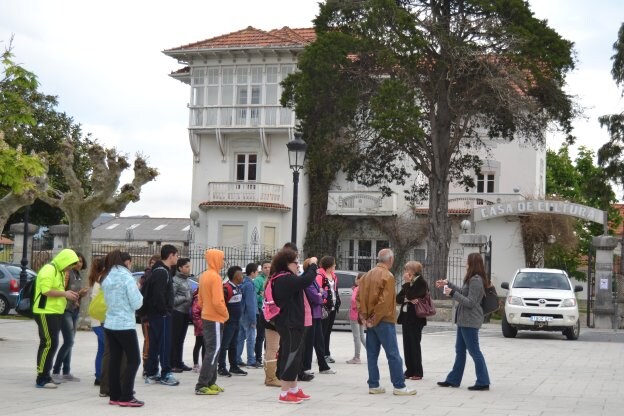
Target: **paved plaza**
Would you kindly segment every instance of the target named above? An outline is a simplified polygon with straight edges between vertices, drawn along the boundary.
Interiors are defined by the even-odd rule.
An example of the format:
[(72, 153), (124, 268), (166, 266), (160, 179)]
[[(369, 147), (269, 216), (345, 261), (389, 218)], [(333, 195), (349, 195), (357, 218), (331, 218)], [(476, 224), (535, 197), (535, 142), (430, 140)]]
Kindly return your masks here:
[[(263, 386), (263, 370), (250, 370), (247, 377), (220, 378), (217, 383), (226, 389), (220, 396), (195, 396), (194, 390), (197, 374), (186, 372), (178, 375), (182, 384), (176, 387), (144, 384), (139, 371), (135, 388), (137, 397), (147, 403), (143, 408), (126, 409), (108, 405), (108, 399), (98, 397), (98, 388), (93, 386), (93, 365), (96, 348), (96, 336), (90, 332), (78, 332), (72, 359), (72, 371), (82, 381), (62, 384), (55, 390), (38, 389), (34, 388), (36, 351), (38, 342), (36, 324), (32, 321), (0, 319), (0, 361), (2, 372), (0, 379), (0, 394), (3, 415), (111, 415), (115, 414), (188, 415), (351, 415), (615, 415), (624, 415), (624, 332), (583, 328), (579, 341), (567, 341), (559, 334), (537, 333), (520, 333), (516, 339), (503, 339), (498, 324), (486, 324), (481, 331), (481, 346), (489, 368), (492, 383), (490, 392), (471, 392), (466, 389), (475, 380), (473, 363), (469, 358), (461, 388), (439, 388), (435, 382), (444, 379), (452, 364), (454, 356), (454, 328), (445, 323), (431, 322), (423, 334), (424, 380), (406, 382), (419, 393), (410, 397), (393, 397), (385, 356), (380, 359), (381, 383), (389, 392), (383, 395), (369, 395), (366, 382), (367, 376), (366, 364), (350, 365), (344, 362), (353, 356), (352, 335), (348, 331), (333, 332), (331, 353), (336, 360), (336, 375), (317, 375), (313, 382), (301, 383), (312, 399), (299, 405), (282, 405), (277, 402), (279, 389)], [(194, 338), (190, 330), (185, 347), (185, 362), (190, 365)]]

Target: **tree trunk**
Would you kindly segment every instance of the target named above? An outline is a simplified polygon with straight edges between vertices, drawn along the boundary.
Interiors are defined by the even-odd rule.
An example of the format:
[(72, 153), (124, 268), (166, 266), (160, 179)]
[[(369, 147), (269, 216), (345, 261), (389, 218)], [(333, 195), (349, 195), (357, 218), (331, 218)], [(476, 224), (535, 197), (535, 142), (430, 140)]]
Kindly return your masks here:
[(451, 233), (451, 223), (448, 214), (448, 201), (449, 185), (447, 181), (444, 177), (433, 177), (429, 182), (431, 190), (429, 204), (429, 215), (427, 247), (427, 262), (431, 272), (427, 274), (432, 277), (432, 281), (428, 282), (431, 286), (434, 281), (438, 279), (445, 279), (447, 276), (447, 263)]
[[(88, 271), (92, 261), (92, 224), (99, 212), (94, 213), (90, 212), (67, 210), (69, 221), (69, 247), (81, 253), (87, 262), (88, 267), (80, 272), (82, 279), (82, 288), (88, 287)], [(90, 299), (88, 295), (82, 299), (80, 306), (80, 314), (78, 322), (78, 328), (82, 330), (90, 330), (90, 319), (88, 315), (88, 310)]]

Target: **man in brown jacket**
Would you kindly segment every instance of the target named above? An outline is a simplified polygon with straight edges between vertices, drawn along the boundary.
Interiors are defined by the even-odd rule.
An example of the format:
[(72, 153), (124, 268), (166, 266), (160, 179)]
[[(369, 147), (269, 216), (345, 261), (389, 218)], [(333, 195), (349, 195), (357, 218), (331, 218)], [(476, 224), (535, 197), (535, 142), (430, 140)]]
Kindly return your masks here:
[(367, 330), (366, 345), (369, 379), (368, 377), (369, 394), (385, 394), (385, 388), (381, 387), (379, 383), (380, 376), (378, 366), (378, 357), (382, 346), (385, 351), (390, 371), (391, 381), (394, 387), (393, 395), (415, 395), (417, 391), (406, 387), (403, 369), (403, 362), (399, 352), (396, 333), (396, 309), (395, 305), (396, 291), (395, 287), (396, 283), (394, 276), (390, 271), (394, 261), (393, 251), (389, 249), (383, 249), (378, 254), (378, 264), (360, 280), (357, 300), (359, 313), (362, 321), (366, 324)]

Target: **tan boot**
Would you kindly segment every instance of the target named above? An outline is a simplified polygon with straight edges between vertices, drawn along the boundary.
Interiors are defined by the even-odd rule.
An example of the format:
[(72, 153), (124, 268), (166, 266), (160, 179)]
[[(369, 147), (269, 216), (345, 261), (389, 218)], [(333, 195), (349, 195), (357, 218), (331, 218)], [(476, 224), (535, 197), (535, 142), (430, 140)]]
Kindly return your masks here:
[(277, 360), (273, 360), (267, 361), (266, 359), (264, 363), (265, 377), (265, 386), (281, 387), (280, 382), (276, 376)]

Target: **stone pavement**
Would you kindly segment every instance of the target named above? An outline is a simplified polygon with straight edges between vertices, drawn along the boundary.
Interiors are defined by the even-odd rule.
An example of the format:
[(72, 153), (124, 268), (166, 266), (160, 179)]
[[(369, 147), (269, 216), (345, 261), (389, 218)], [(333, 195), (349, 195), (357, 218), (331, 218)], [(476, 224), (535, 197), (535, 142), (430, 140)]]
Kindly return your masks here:
[[(417, 389), (419, 394), (409, 397), (393, 397), (385, 356), (380, 361), (381, 382), (389, 391), (384, 395), (369, 395), (366, 384), (367, 374), (366, 365), (349, 365), (344, 362), (353, 355), (352, 337), (348, 331), (335, 332), (332, 336), (332, 354), (337, 362), (332, 366), (339, 372), (334, 375), (319, 375), (311, 382), (301, 384), (312, 399), (299, 405), (282, 405), (277, 402), (279, 389), (263, 386), (263, 370), (250, 370), (247, 377), (220, 378), (217, 383), (226, 389), (220, 396), (195, 396), (194, 390), (197, 374), (187, 372), (180, 375), (181, 384), (176, 387), (144, 384), (139, 373), (135, 387), (137, 397), (147, 403), (143, 408), (125, 409), (108, 405), (107, 399), (98, 397), (98, 388), (93, 386), (93, 365), (97, 339), (91, 332), (78, 332), (72, 359), (72, 372), (83, 380), (77, 383), (64, 383), (56, 391), (34, 388), (37, 341), (35, 322), (31, 321), (0, 319), (0, 401), (3, 415), (116, 415), (120, 414), (179, 415), (351, 415), (558, 415), (624, 415), (624, 333), (583, 328), (579, 341), (567, 341), (560, 334), (536, 333), (520, 333), (516, 339), (503, 339), (498, 324), (486, 324), (481, 331), (481, 344), (489, 369), (492, 383), (490, 392), (470, 392), (465, 388), (474, 383), (474, 365), (468, 357), (464, 380), (460, 388), (439, 388), (435, 382), (443, 379), (453, 363), (455, 330), (446, 323), (435, 322), (426, 327), (422, 342), (425, 374), (422, 381), (407, 381), (408, 385)], [(194, 337), (187, 337), (185, 349), (185, 363), (190, 364)]]

